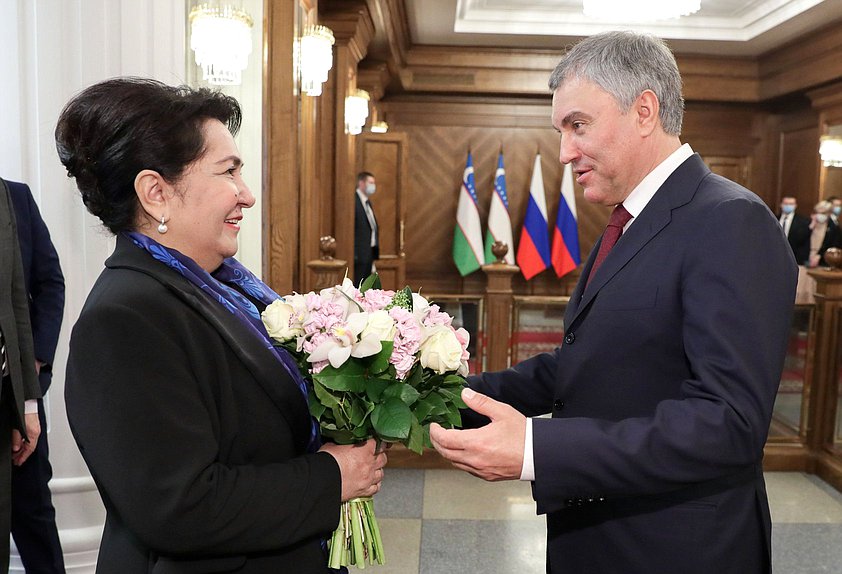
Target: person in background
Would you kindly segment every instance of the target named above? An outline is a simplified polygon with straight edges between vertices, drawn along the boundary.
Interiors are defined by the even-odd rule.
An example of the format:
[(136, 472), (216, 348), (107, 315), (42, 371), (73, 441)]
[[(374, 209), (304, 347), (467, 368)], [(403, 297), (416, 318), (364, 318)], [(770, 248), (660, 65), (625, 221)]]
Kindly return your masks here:
[(462, 420), (475, 427), (483, 414), (491, 422), (477, 429), (447, 430), (432, 424), (430, 434), (435, 447), (458, 467), (488, 480), (530, 480), (538, 512), (547, 515), (547, 573), (609, 573), (755, 574), (771, 572), (771, 521), (762, 468), (763, 453), (786, 350), (799, 270), (776, 218), (756, 194), (712, 172), (680, 137), (683, 114), (682, 82), (673, 54), (659, 38), (630, 32), (609, 32), (587, 37), (567, 52), (551, 76), (552, 124), (561, 135), (560, 162), (570, 163), (587, 201), (615, 208), (606, 230), (590, 255), (565, 311), (563, 343), (553, 352), (541, 354), (504, 371), (472, 377), (462, 395), (470, 409)]
[(809, 248), (808, 267), (813, 268), (826, 265), (824, 255), (828, 248), (840, 246), (840, 232), (839, 228), (830, 218), (832, 206), (831, 202), (824, 200), (819, 202), (814, 206), (809, 227), (810, 231)]
[(807, 218), (797, 213), (797, 201), (795, 197), (791, 196), (784, 196), (781, 201), (779, 221), (783, 230), (792, 249), (796, 262), (800, 265), (806, 265), (809, 257), (810, 243), (810, 220)]
[(376, 192), (376, 180), (372, 174), (364, 171), (359, 173), (357, 177), (357, 186), (355, 192), (355, 218), (354, 251), (354, 284), (358, 286), (367, 277), (375, 271), (374, 263), (379, 257), (379, 241), (378, 228), (370, 198)]
[[(56, 250), (29, 188), (26, 184), (7, 181), (16, 216), (18, 237), (21, 251), (25, 283), (28, 296), (36, 366), (42, 395), (48, 392), (52, 377), (52, 368), (63, 316), (65, 293), (64, 279)], [(53, 574), (65, 572), (64, 561), (56, 524), (49, 483), (52, 477), (47, 436), (47, 425), (43, 399), (38, 399), (38, 410), (41, 432), (35, 452), (25, 463), (12, 469), (12, 502), (11, 531), (24, 568), (30, 573)]]
[(836, 196), (831, 196), (825, 199), (830, 202), (832, 206), (830, 216), (832, 222), (838, 226), (839, 226), (839, 217), (842, 212), (842, 199)]
[(11, 465), (19, 466), (25, 462), (36, 448), (41, 430), (39, 420), (37, 399), (42, 398), (35, 369), (35, 362), (27, 296), (20, 250), (17, 236), (14, 211), (6, 182), (0, 178), (0, 573), (8, 572), (10, 552), (11, 486)]
[(115, 78), (91, 86), (72, 98), (60, 114), (55, 136), (59, 157), (78, 187), (85, 205), (116, 237), (116, 245), (72, 329), (66, 380), (66, 407), (71, 430), (101, 495), (107, 513), (96, 572), (127, 574), (209, 572), (326, 574), (329, 570), (322, 542), (338, 525), (341, 501), (378, 492), (387, 455), (376, 451), (373, 439), (360, 446), (321, 444), (314, 419), (309, 415), (306, 386), (291, 355), (273, 345), (260, 319), (260, 311), (279, 296), (234, 258), (241, 220), (256, 200), (242, 178), (243, 163), (233, 138), (242, 120), (239, 104), (231, 97), (205, 89), (177, 88), (143, 78)]

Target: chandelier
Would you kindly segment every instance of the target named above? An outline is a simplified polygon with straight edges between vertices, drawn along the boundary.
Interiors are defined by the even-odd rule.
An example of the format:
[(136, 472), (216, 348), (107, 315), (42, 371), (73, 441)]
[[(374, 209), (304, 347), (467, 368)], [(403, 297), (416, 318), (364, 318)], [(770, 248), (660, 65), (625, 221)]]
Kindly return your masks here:
[(204, 80), (214, 85), (237, 85), (241, 83), (241, 74), (247, 65), (248, 57), (252, 50), (251, 30), (253, 23), (251, 16), (243, 10), (229, 5), (215, 6), (205, 3), (198, 5), (191, 10), (189, 17), (191, 25), (191, 48), (195, 53), (196, 64), (202, 68)]
[(605, 19), (609, 19), (613, 21), (650, 21), (677, 18), (697, 12), (700, 8), (700, 0), (583, 0), (584, 14), (590, 17)]
[(823, 165), (829, 167), (842, 167), (842, 137), (827, 135), (823, 135), (820, 139), (820, 146), (819, 151)]
[(328, 27), (317, 25), (307, 27), (300, 41), (300, 58), (301, 88), (303, 92), (310, 96), (320, 96), (322, 92), (322, 85), (328, 78), (328, 72), (332, 68), (333, 58), (332, 47), (335, 41), (334, 35)]
[(368, 106), (370, 99), (369, 93), (364, 90), (358, 89), (345, 99), (345, 115), (346, 133), (353, 135), (360, 134), (368, 116), (369, 112)]

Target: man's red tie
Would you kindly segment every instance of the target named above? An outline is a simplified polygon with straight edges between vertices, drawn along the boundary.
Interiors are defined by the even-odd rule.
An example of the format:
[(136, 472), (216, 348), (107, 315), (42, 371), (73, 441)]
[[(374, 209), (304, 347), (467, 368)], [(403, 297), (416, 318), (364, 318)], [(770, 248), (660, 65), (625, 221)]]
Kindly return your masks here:
[(622, 204), (618, 204), (613, 211), (610, 218), (602, 239), (598, 253), (589, 274), (588, 284), (594, 276), (596, 272), (619, 239), (623, 232), (623, 228), (633, 216), (624, 208)]

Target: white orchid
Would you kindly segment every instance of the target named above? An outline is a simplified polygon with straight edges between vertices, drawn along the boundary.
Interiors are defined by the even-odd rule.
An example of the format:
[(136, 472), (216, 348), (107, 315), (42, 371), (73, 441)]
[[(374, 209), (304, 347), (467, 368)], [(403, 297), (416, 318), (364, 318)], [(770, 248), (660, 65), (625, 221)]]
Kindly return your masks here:
[(365, 336), (360, 336), (368, 323), (368, 313), (363, 312), (350, 314), (345, 322), (333, 325), (328, 332), (330, 336), (315, 348), (307, 358), (308, 362), (317, 363), (327, 360), (334, 368), (338, 368), (347, 361), (349, 357), (363, 358), (377, 354), (382, 350), (382, 345), (378, 336), (372, 333)]

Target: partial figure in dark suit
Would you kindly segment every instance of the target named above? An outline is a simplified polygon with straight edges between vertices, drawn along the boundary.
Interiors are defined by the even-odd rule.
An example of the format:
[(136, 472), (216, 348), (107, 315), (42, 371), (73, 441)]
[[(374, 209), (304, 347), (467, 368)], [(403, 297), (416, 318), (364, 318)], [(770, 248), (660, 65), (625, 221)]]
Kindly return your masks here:
[(10, 553), (9, 539), (11, 511), (11, 465), (20, 466), (29, 458), (36, 447), (40, 433), (37, 399), (42, 397), (36, 373), (27, 295), (13, 208), (6, 182), (0, 178), (0, 573), (7, 573)]
[(825, 252), (832, 247), (840, 247), (841, 236), (839, 227), (831, 220), (832, 205), (830, 201), (824, 200), (817, 203), (814, 207), (812, 215), (808, 225), (809, 231), (809, 254), (807, 266), (813, 268), (827, 265), (824, 259)]
[(358, 286), (367, 277), (375, 271), (374, 261), (379, 258), (379, 241), (378, 228), (370, 198), (376, 192), (376, 179), (370, 172), (360, 172), (357, 177), (357, 186), (355, 192), (354, 278), (354, 284)]
[(781, 211), (779, 217), (779, 222), (786, 236), (794, 255), (797, 264), (802, 265), (807, 265), (810, 253), (810, 219), (800, 215), (797, 212), (797, 201), (795, 197), (791, 196), (784, 196), (781, 201)]
[[(22, 183), (7, 181), (16, 215), (25, 282), (28, 296), (36, 366), (42, 395), (46, 395), (52, 378), (52, 367), (62, 321), (65, 295), (64, 280), (56, 250), (28, 186)], [(65, 572), (63, 556), (55, 520), (55, 512), (48, 483), (52, 476), (47, 438), (47, 425), (43, 399), (38, 399), (39, 422), (42, 429), (35, 452), (26, 462), (12, 471), (12, 534), (26, 572), (50, 574)]]
[(739, 574), (769, 572), (771, 523), (761, 462), (783, 364), (797, 280), (797, 264), (775, 217), (754, 193), (711, 172), (698, 155), (679, 140), (683, 114), (682, 83), (674, 57), (666, 45), (654, 36), (612, 31), (587, 38), (568, 51), (551, 76), (552, 121), (561, 136), (560, 162), (571, 164), (588, 202), (615, 207), (607, 229), (593, 249), (564, 314), (564, 341), (554, 352), (538, 355), (505, 371), (473, 377), (463, 395), (470, 408), (464, 421), (477, 426), (479, 413), (491, 421), (479, 429), (453, 430), (431, 427), (433, 445), (458, 467), (488, 480), (530, 479), (538, 512), (547, 515), (547, 571), (554, 573), (625, 573)]
[(79, 187), (85, 206), (117, 236), (116, 248), (92, 290), (71, 335), (66, 382), (66, 404), (71, 430), (98, 488), (107, 513), (96, 572), (125, 574), (222, 572), (327, 574), (328, 568), (322, 542), (338, 524), (341, 501), (376, 493), (381, 483), (386, 456), (375, 452), (374, 440), (359, 446), (322, 445), (307, 405), (306, 386), (291, 356), (272, 345), (259, 313), (279, 296), (235, 259), (240, 221), (256, 200), (241, 176), (242, 161), (233, 138), (241, 122), (240, 106), (233, 98), (205, 89), (178, 88), (139, 78), (116, 78), (86, 88), (65, 106), (55, 132), (59, 157)]

